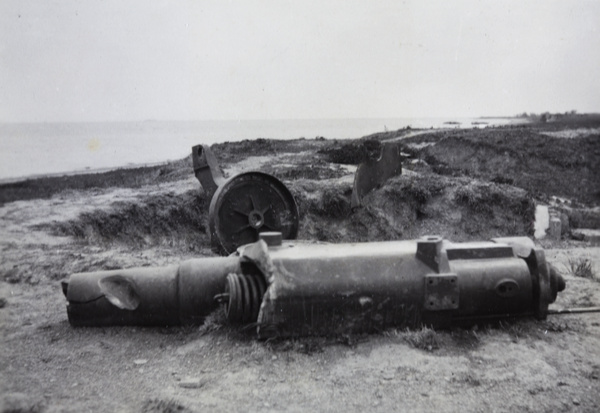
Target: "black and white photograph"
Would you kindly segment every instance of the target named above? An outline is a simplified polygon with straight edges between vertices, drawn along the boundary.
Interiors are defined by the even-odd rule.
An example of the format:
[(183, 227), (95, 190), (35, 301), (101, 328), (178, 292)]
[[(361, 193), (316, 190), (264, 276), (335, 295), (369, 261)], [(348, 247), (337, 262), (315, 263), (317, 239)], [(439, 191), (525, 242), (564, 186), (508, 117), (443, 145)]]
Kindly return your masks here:
[(0, 0), (0, 413), (403, 412), (600, 412), (600, 1), (364, 0)]

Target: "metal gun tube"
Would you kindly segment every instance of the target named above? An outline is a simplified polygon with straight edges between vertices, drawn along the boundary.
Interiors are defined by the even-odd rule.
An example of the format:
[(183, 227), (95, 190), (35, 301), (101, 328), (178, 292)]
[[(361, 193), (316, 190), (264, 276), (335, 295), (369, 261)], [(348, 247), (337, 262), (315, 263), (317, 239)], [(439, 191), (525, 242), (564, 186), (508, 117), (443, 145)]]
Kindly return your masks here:
[(189, 260), (177, 265), (155, 268), (141, 268), (72, 274), (67, 282), (63, 282), (63, 291), (68, 301), (67, 310), (70, 325), (77, 326), (135, 325), (148, 326), (159, 326), (202, 323), (205, 317), (219, 305), (213, 298), (223, 291), (225, 281), (228, 273), (241, 272), (239, 257), (218, 257), (216, 258), (202, 258)]
[(68, 303), (67, 309), (70, 323), (75, 326), (124, 325), (175, 325), (185, 323), (200, 323), (218, 305), (217, 300), (224, 302), (228, 319), (232, 322), (256, 325), (259, 338), (313, 335), (331, 335), (379, 331), (391, 327), (417, 327), (424, 325), (443, 327), (492, 319), (526, 316), (544, 319), (548, 313), (548, 306), (565, 287), (564, 279), (545, 261), (544, 251), (527, 238), (500, 238), (487, 242), (455, 243), (436, 237), (426, 237), (418, 240), (344, 244), (329, 244), (282, 240), (281, 233), (263, 232), (257, 242), (240, 247), (234, 256), (190, 260), (178, 265), (153, 269), (148, 268), (73, 274), (63, 287)]

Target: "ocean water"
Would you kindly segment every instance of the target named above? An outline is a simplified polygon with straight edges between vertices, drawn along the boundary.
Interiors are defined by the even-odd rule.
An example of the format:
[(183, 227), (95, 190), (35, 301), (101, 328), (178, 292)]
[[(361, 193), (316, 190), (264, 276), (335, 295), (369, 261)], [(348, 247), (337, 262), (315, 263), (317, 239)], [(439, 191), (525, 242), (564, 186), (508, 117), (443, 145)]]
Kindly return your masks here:
[(189, 154), (192, 146), (199, 144), (209, 144), (259, 138), (284, 139), (324, 137), (328, 139), (352, 139), (387, 130), (395, 130), (410, 126), (414, 128), (426, 128), (455, 127), (444, 122), (460, 122), (460, 127), (474, 127), (473, 122), (486, 122), (491, 125), (506, 124), (517, 121), (510, 118), (461, 119), (441, 118), (397, 118), (393, 119), (329, 119), (307, 120), (253, 120), (169, 122), (163, 121), (90, 123), (0, 123), (0, 180), (4, 181), (40, 175), (66, 173), (91, 170), (102, 170), (127, 166), (157, 163), (183, 158)]

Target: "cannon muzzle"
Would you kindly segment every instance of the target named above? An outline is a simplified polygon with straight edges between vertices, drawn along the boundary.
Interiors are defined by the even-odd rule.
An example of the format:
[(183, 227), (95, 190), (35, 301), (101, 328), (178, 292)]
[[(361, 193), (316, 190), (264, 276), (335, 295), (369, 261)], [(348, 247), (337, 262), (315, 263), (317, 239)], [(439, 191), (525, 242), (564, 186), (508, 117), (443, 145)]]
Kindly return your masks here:
[(81, 273), (71, 275), (68, 281), (63, 283), (63, 291), (68, 301), (67, 310), (69, 322), (74, 326), (143, 325), (161, 326), (187, 324), (201, 324), (205, 316), (211, 313), (218, 305), (214, 297), (221, 293), (228, 273), (241, 271), (238, 257), (218, 257), (216, 258), (202, 258), (189, 260), (177, 265), (155, 268), (141, 268)]

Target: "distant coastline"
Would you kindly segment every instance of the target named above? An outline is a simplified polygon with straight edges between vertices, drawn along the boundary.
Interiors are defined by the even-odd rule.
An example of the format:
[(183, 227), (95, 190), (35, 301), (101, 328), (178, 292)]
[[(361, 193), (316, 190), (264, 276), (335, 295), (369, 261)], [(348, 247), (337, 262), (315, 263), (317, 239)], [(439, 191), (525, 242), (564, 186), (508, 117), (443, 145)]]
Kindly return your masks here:
[(475, 118), (415, 118), (280, 120), (185, 121), (95, 122), (65, 123), (0, 123), (0, 183), (15, 182), (42, 177), (101, 172), (118, 168), (154, 165), (185, 157), (193, 146), (200, 143), (207, 144), (262, 138), (269, 139), (290, 139), (323, 137), (327, 139), (355, 139), (378, 132), (398, 130), (408, 127), (415, 129), (444, 128), (450, 126), (444, 122), (453, 122), (452, 126), (465, 128), (504, 125), (528, 122), (527, 119), (512, 117), (479, 117)]
[(161, 162), (151, 163), (129, 164), (121, 166), (93, 169), (89, 168), (87, 169), (61, 172), (31, 175), (20, 177), (0, 178), (0, 186), (5, 185), (14, 184), (30, 180), (34, 180), (50, 178), (55, 178), (68, 177), (80, 175), (102, 174), (103, 173), (121, 170), (127, 170), (141, 168), (153, 168), (167, 165), (175, 160), (166, 160)]

